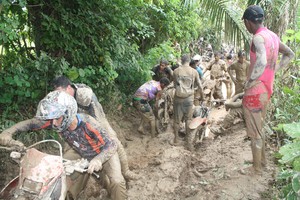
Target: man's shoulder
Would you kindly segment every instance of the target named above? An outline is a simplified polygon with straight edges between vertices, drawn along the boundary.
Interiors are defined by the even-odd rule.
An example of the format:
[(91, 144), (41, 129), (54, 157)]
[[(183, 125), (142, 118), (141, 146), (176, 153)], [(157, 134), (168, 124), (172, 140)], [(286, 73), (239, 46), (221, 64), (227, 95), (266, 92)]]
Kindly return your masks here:
[(90, 115), (86, 113), (81, 113), (77, 114), (77, 115), (82, 121), (83, 122), (91, 124), (93, 127), (94, 125), (94, 128), (98, 127), (100, 125), (98, 121), (93, 117)]
[(229, 64), (229, 68), (233, 69), (237, 67), (239, 64), (238, 60), (234, 61), (230, 66)]
[(182, 67), (177, 67), (179, 68), (176, 68), (173, 72), (174, 75), (179, 73), (180, 72)]
[(152, 71), (155, 71), (159, 69), (159, 65), (155, 65), (152, 69)]

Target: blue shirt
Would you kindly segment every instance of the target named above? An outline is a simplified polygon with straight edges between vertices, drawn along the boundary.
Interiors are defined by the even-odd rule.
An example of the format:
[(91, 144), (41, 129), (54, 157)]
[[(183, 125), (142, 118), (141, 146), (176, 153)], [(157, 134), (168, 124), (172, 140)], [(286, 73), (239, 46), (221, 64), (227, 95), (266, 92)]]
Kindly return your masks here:
[(196, 69), (200, 76), (200, 79), (204, 78), (203, 77), (203, 71), (200, 65), (196, 67)]

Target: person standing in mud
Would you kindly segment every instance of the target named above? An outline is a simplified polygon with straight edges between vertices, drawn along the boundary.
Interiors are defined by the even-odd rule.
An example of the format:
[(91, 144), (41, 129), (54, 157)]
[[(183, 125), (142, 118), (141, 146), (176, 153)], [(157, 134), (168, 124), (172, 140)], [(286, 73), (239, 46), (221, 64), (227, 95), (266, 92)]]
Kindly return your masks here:
[[(214, 55), (215, 59), (209, 63), (204, 72), (204, 74), (206, 70), (210, 70), (210, 79), (215, 81), (215, 90), (213, 95), (214, 99), (219, 99), (223, 100), (224, 98), (222, 91), (222, 83), (224, 79), (225, 75), (226, 72), (227, 74), (227, 69), (225, 61), (224, 61), (220, 59), (221, 53), (219, 52), (215, 52)], [(222, 103), (221, 103), (219, 104), (224, 104)]]
[(194, 65), (196, 66), (191, 66), (195, 69), (196, 69), (199, 74), (199, 77), (201, 81), (203, 78), (203, 74), (204, 76), (203, 71), (203, 66), (201, 65), (202, 59), (200, 55), (198, 54), (197, 54), (194, 56), (193, 57), (190, 63), (193, 63), (191, 64), (195, 63)]
[[(239, 51), (238, 54), (238, 60), (232, 63), (227, 69), (230, 76), (235, 85), (235, 95), (240, 93), (243, 92), (245, 83), (247, 78), (247, 72), (249, 68), (250, 64), (245, 58), (245, 52), (241, 51)], [(234, 77), (232, 73), (234, 71), (236, 76)]]
[(162, 79), (160, 78), (167, 77), (171, 82), (172, 80), (173, 75), (173, 71), (169, 66), (169, 62), (165, 59), (162, 58), (160, 61), (159, 65), (156, 65), (156, 66), (152, 68), (152, 72), (154, 73), (152, 77), (152, 79), (156, 81), (160, 81)]
[[(275, 33), (264, 27), (263, 23), (265, 14), (262, 8), (257, 5), (250, 5), (245, 11), (242, 18), (247, 29), (253, 36), (250, 48), (250, 62), (249, 73), (247, 73), (247, 81), (245, 85), (245, 92), (242, 103), (246, 126), (247, 135), (251, 138), (251, 147), (253, 158), (253, 165), (249, 171), (259, 175), (262, 171), (262, 166), (266, 166), (265, 149), (265, 135), (262, 129), (263, 129), (264, 122), (269, 101), (273, 92), (273, 85), (275, 74), (278, 70), (287, 66), (294, 56), (293, 51), (287, 46), (281, 42), (279, 37)], [(277, 64), (278, 54), (283, 53), (279, 64)]]
[[(88, 114), (95, 118), (108, 132), (116, 141), (118, 146), (117, 151), (120, 159), (122, 172), (125, 178), (134, 180), (139, 177), (131, 171), (129, 169), (127, 157), (125, 150), (122, 144), (118, 138), (116, 132), (112, 128), (107, 120), (101, 104), (99, 102), (96, 96), (90, 87), (84, 84), (73, 84), (67, 77), (63, 76), (59, 76), (53, 80), (53, 86), (55, 90), (61, 90), (66, 92), (75, 98), (77, 102), (78, 106), (78, 112)], [(22, 121), (14, 125), (10, 128), (6, 130), (0, 136), (0, 141), (4, 142), (11, 140), (12, 134), (19, 130), (24, 130), (29, 128), (29, 125), (32, 126), (35, 124), (40, 124), (40, 122), (36, 117), (31, 119)], [(69, 159), (74, 159), (78, 156), (76, 152), (71, 148), (67, 145), (64, 152), (64, 158)], [(42, 126), (47, 126), (46, 124)]]
[[(196, 70), (197, 70), (197, 71), (199, 75), (200, 80), (202, 79), (203, 75), (202, 70), (198, 68), (200, 67), (197, 66), (197, 63), (200, 61), (194, 60), (192, 59), (189, 64), (190, 66), (191, 67)], [(200, 105), (200, 100), (201, 94), (200, 96), (199, 89), (198, 91), (196, 87), (195, 89), (194, 100), (194, 105), (196, 106)], [(201, 74), (200, 72), (201, 70)]]
[[(77, 114), (77, 103), (74, 97), (63, 91), (53, 91), (40, 101), (37, 110), (35, 118), (38, 119), (39, 123), (27, 124), (27, 127), (23, 127), (24, 129), (18, 129), (14, 132), (34, 131), (44, 129), (52, 129), (58, 132), (63, 139), (77, 152), (76, 159), (84, 158), (89, 161), (87, 172), (91, 174), (96, 171), (102, 170), (107, 176), (109, 179), (107, 187), (108, 190), (112, 199), (117, 200), (123, 200), (127, 199), (127, 193), (125, 180), (121, 172), (121, 168), (119, 158), (117, 152), (118, 145), (115, 139), (108, 134), (107, 132), (96, 119), (84, 113)], [(2, 140), (9, 137), (2, 137), (3, 134), (13, 136), (9, 131), (1, 133), (0, 142), (3, 145), (10, 146), (16, 144), (16, 142), (12, 138), (9, 140)], [(22, 142), (17, 144), (22, 146)]]
[(191, 132), (188, 128), (193, 116), (193, 108), (195, 84), (197, 86), (200, 94), (201, 98), (203, 97), (202, 85), (200, 81), (198, 72), (196, 70), (189, 66), (190, 58), (188, 54), (182, 56), (181, 60), (182, 66), (176, 69), (173, 74), (175, 90), (174, 101), (174, 139), (173, 144), (178, 146), (178, 132), (180, 127), (180, 123), (182, 120), (185, 122), (186, 132), (186, 138), (187, 146), (188, 150), (193, 150), (193, 146)]
[(158, 93), (170, 84), (170, 82), (168, 78), (164, 77), (159, 81), (151, 80), (145, 83), (137, 89), (137, 90), (133, 96), (133, 105), (137, 110), (141, 118), (141, 121), (138, 130), (140, 133), (144, 134), (144, 123), (146, 122), (150, 122), (151, 132), (151, 137), (153, 138), (155, 137), (157, 132), (156, 127), (155, 116), (149, 102), (159, 97)]

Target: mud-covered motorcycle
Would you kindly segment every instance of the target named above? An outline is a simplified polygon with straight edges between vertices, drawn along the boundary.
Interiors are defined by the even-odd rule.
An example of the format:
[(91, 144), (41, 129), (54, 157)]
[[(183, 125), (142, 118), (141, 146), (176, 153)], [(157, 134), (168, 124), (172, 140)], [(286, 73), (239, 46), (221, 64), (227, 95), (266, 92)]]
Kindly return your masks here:
[(173, 102), (175, 91), (175, 89), (173, 83), (171, 83), (168, 87), (164, 88), (161, 92), (161, 95), (159, 99), (157, 100), (155, 108), (156, 118), (156, 125), (158, 133), (162, 133), (162, 132), (166, 131), (167, 128), (169, 123), (170, 123), (171, 117), (173, 114)]
[[(89, 164), (89, 163), (86, 159), (72, 160), (72, 161), (63, 159), (62, 152), (62, 146), (57, 140), (43, 140), (32, 145), (26, 148), (10, 148), (8, 149), (13, 150), (10, 155), (12, 159), (20, 164), (20, 168), (19, 175), (12, 180), (4, 187), (0, 193), (0, 199), (32, 200), (47, 199), (55, 200), (76, 199), (81, 191), (83, 190), (86, 185), (88, 178), (88, 173), (78, 175), (74, 178), (75, 172), (85, 173)], [(58, 145), (59, 155), (54, 155), (42, 152), (35, 148), (38, 145), (43, 143), (54, 143)], [(7, 149), (9, 147), (1, 147)]]
[(193, 141), (194, 145), (199, 139), (200, 144), (201, 143), (205, 135), (205, 132), (207, 128), (207, 119), (209, 115), (210, 110), (208, 107), (204, 106), (196, 106), (194, 107), (193, 118), (190, 124), (189, 123), (189, 128), (191, 132), (191, 134), (194, 138)]

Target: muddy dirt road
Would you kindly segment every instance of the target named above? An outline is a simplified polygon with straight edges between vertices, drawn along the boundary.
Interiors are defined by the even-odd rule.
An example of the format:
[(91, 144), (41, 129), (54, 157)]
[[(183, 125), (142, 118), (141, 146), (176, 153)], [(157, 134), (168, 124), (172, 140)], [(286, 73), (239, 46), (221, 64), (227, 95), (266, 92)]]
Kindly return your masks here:
[[(262, 176), (251, 176), (243, 174), (240, 170), (252, 165), (249, 162), (252, 158), (249, 140), (245, 140), (246, 134), (243, 122), (237, 124), (232, 126), (228, 134), (216, 137), (215, 138), (211, 132), (204, 138), (203, 142), (196, 145), (196, 151), (192, 152), (187, 151), (183, 146), (173, 146), (168, 143), (173, 139), (173, 129), (171, 123), (166, 132), (160, 134), (155, 138), (151, 138), (150, 133), (143, 135), (136, 131), (140, 120), (135, 115), (135, 110), (131, 109), (125, 114), (118, 113), (113, 116), (108, 116), (111, 125), (119, 135), (119, 138), (123, 144), (127, 153), (130, 169), (139, 175), (140, 179), (136, 180), (132, 180), (127, 183), (129, 200), (262, 200), (273, 199), (270, 190), (276, 174), (276, 169), (272, 159), (271, 150), (269, 145), (267, 145), (268, 165)], [(18, 166), (11, 161), (8, 152), (1, 152), (1, 173), (0, 180), (3, 188), (5, 183), (18, 173)], [(208, 119), (212, 121), (221, 120), (226, 114), (226, 110), (222, 107), (219, 109), (213, 108)], [(88, 189), (89, 192), (99, 191), (99, 187), (94, 184)], [(106, 197), (102, 198), (99, 197), (91, 199), (107, 199)]]
[[(272, 199), (269, 189), (270, 185), (273, 181), (276, 173), (276, 169), (271, 156), (269, 147), (267, 144), (268, 166), (262, 176), (253, 176), (245, 175), (241, 169), (251, 166), (250, 162), (252, 158), (250, 146), (250, 141), (246, 139), (246, 134), (243, 122), (238, 123), (232, 127), (230, 133), (216, 138), (210, 132), (204, 139), (202, 143), (198, 143), (195, 152), (191, 153), (182, 146), (172, 146), (168, 143), (173, 139), (173, 130), (171, 124), (165, 133), (159, 135), (153, 139), (150, 137), (150, 133), (143, 135), (137, 132), (137, 127), (140, 120), (134, 116), (133, 110), (122, 118), (117, 120), (111, 119), (112, 125), (116, 132), (120, 134), (120, 138), (126, 149), (130, 168), (136, 173), (140, 175), (141, 179), (128, 182), (128, 194), (130, 200), (203, 200), (247, 200)], [(225, 108), (213, 109), (210, 114), (210, 120), (221, 120), (226, 114)], [(124, 136), (129, 136), (133, 141), (126, 140)]]

